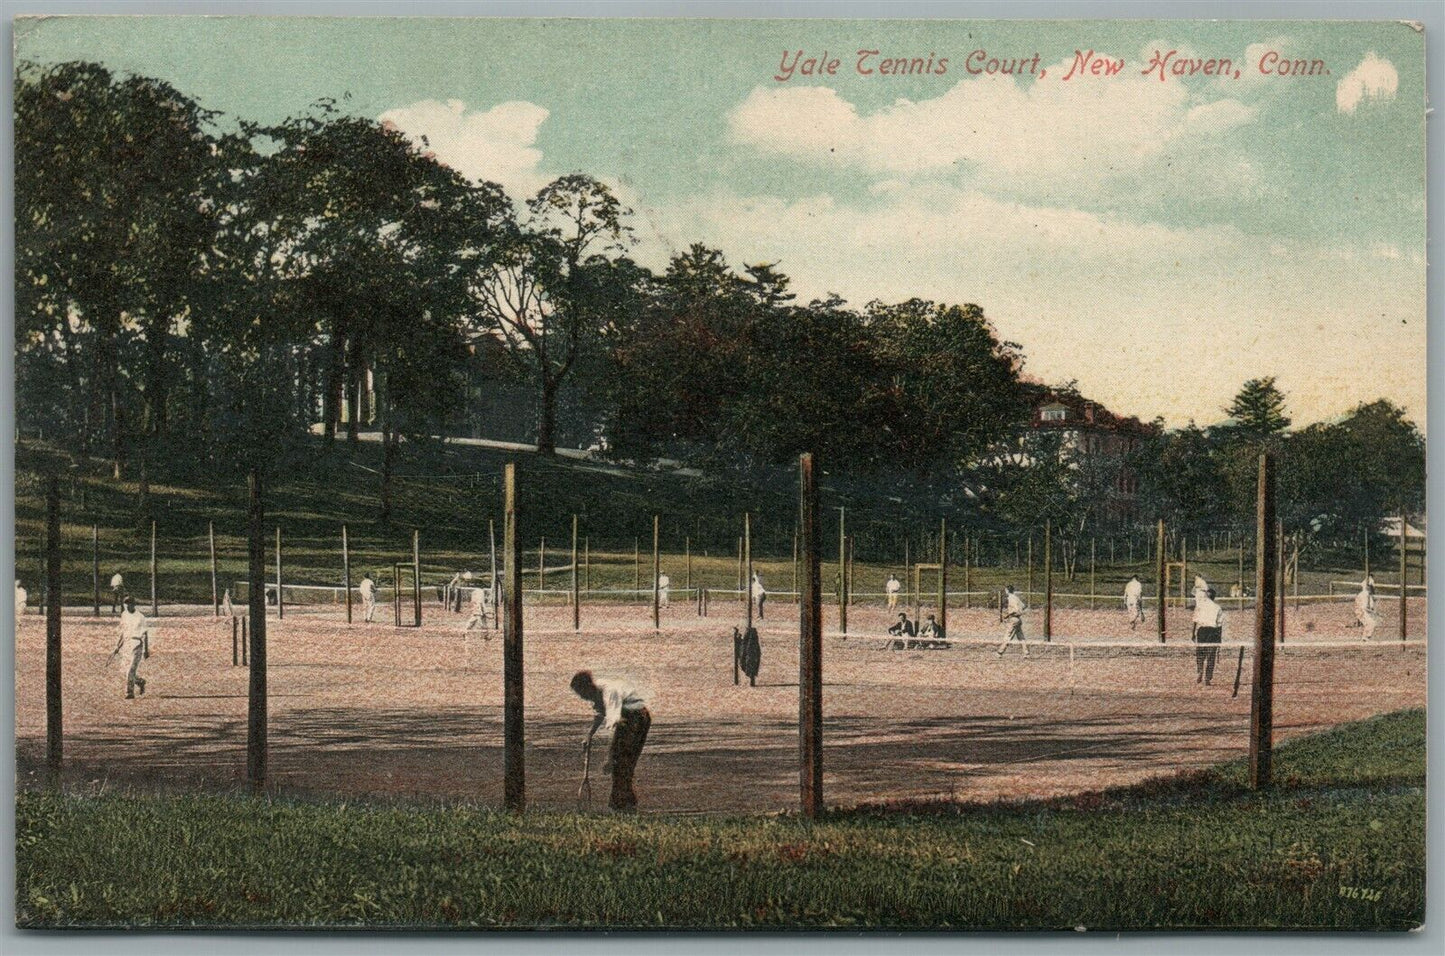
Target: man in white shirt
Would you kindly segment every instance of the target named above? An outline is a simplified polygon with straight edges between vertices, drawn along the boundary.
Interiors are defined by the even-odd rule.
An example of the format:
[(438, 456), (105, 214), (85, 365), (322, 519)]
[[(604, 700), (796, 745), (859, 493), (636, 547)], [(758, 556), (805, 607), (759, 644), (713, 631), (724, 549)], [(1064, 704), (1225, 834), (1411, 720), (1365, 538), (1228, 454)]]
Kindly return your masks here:
[(376, 607), (377, 586), (369, 572), (364, 575), (359, 587), (363, 605), (363, 620), (368, 623), (372, 622)]
[(22, 585), (21, 581), (17, 579), (15, 583), (15, 610), (17, 623), (26, 612), (28, 601), (28, 593)]
[(122, 599), (123, 585), (123, 578), (120, 572), (116, 571), (110, 579), (110, 584), (112, 603), (112, 614), (116, 613)]
[(487, 589), (475, 587), (470, 590), (472, 595), (471, 604), (471, 615), (466, 624), (464, 632), (469, 632), (479, 625), (483, 630), (485, 639), (490, 641), (490, 634), (486, 631), (487, 617)]
[(1197, 678), (1196, 683), (1211, 684), (1222, 638), (1223, 610), (1215, 601), (1215, 593), (1211, 588), (1198, 594), (1193, 615), (1192, 641), (1197, 644), (1196, 659)]
[(998, 656), (1002, 657), (1011, 641), (1018, 640), (1022, 648), (1023, 656), (1027, 658), (1029, 654), (1022, 627), (1022, 615), (1028, 608), (1022, 597), (1010, 584), (1006, 588), (1004, 621), (1006, 632), (1005, 640), (997, 647)]
[(1354, 610), (1357, 621), (1357, 625), (1364, 628), (1363, 640), (1367, 641), (1371, 640), (1380, 622), (1380, 618), (1376, 610), (1373, 580), (1368, 578), (1362, 582), (1361, 587), (1354, 600)]
[(767, 594), (759, 573), (754, 572), (751, 584), (751, 599), (756, 602), (758, 617), (760, 621), (765, 618), (764, 609)]
[(1142, 595), (1143, 589), (1142, 583), (1137, 575), (1133, 575), (1125, 585), (1124, 594), (1124, 604), (1127, 618), (1132, 631), (1143, 619)]
[(670, 602), (670, 577), (665, 571), (659, 574), (657, 582), (659, 604), (664, 607), (668, 606)]
[(584, 754), (590, 754), (595, 735), (600, 730), (611, 736), (608, 760), (601, 770), (612, 774), (612, 784), (609, 806), (615, 811), (634, 811), (638, 802), (633, 787), (634, 771), (651, 725), (651, 716), (643, 696), (635, 686), (625, 680), (595, 677), (589, 669), (576, 672), (570, 683), (571, 688), (578, 696), (592, 704), (595, 716), (584, 743)]
[(885, 591), (887, 598), (887, 606), (890, 610), (896, 608), (899, 594), (901, 590), (901, 584), (895, 575), (890, 574), (885, 585)]
[(223, 598), (221, 604), (221, 610), (222, 616), (229, 618), (234, 616), (234, 609), (229, 587), (224, 592)]
[(138, 668), (143, 658), (145, 648), (148, 643), (150, 622), (137, 607), (134, 598), (126, 597), (124, 601), (124, 609), (120, 617), (120, 638), (111, 656), (123, 655), (128, 662), (126, 699), (135, 699), (137, 688), (140, 695), (144, 695), (146, 688), (146, 681), (138, 675)]

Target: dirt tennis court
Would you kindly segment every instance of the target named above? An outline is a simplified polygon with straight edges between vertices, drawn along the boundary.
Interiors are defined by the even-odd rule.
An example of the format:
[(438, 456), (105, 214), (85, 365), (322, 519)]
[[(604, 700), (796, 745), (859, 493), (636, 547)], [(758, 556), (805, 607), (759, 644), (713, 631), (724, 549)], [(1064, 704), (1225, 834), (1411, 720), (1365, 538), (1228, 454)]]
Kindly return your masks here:
[[(847, 639), (837, 635), (836, 608), (824, 608), (825, 797), (830, 806), (937, 797), (974, 800), (1070, 794), (1215, 763), (1246, 753), (1252, 659), (1233, 644), (1250, 641), (1253, 611), (1230, 613), (1212, 687), (1198, 684), (1186, 609), (1169, 609), (1170, 643), (1160, 647), (1148, 621), (1132, 634), (1117, 609), (1057, 610), (1052, 645), (1039, 642), (1041, 615), (1028, 612), (1029, 659), (1014, 644), (1001, 660), (994, 651), (1001, 633), (996, 610), (949, 610), (950, 650), (889, 651), (881, 644), (889, 613), (881, 607), (854, 607)], [(704, 619), (687, 603), (664, 609), (661, 632), (653, 633), (647, 606), (584, 607), (582, 632), (574, 635), (566, 606), (526, 609), (526, 794), (533, 807), (574, 808), (589, 709), (566, 686), (577, 668), (628, 676), (647, 689), (654, 722), (637, 774), (643, 811), (767, 812), (798, 806), (797, 607), (769, 601), (758, 687), (733, 686), (731, 629), (743, 616), (740, 605), (715, 601)], [(347, 626), (335, 613), (289, 609), (284, 621), (268, 618), (271, 780), (280, 793), (465, 798), (500, 805), (502, 793), (501, 635), (463, 637), (464, 618), (428, 600), (421, 630), (384, 623)], [(66, 780), (88, 788), (228, 789), (244, 782), (247, 669), (231, 666), (231, 622), (206, 615), (168, 616), (163, 606), (144, 675), (150, 683), (144, 698), (124, 700), (124, 666), (104, 663), (117, 637), (116, 619), (68, 611), (63, 622)], [(1347, 602), (1288, 609), (1288, 635), (1276, 658), (1276, 740), (1371, 715), (1426, 704), (1425, 646), (1420, 637), (1402, 646), (1397, 637), (1398, 602), (1381, 598), (1382, 625), (1373, 643), (1362, 643)], [(22, 787), (41, 779), (44, 755), (44, 620), (32, 614), (18, 628), (16, 677), (18, 770)], [(1426, 633), (1425, 600), (1410, 600), (1410, 634)]]

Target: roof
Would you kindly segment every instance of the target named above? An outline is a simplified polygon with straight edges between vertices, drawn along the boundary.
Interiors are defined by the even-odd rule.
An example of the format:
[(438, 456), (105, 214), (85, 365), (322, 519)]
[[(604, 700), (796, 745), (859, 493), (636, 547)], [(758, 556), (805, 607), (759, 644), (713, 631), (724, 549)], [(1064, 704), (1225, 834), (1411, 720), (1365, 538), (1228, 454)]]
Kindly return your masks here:
[[(1149, 435), (1155, 433), (1155, 426), (1140, 421), (1137, 417), (1116, 415), (1101, 404), (1074, 393), (1049, 393), (1034, 409), (1031, 418), (1031, 428), (1043, 430), (1067, 430), (1090, 429), (1140, 435)], [(1043, 411), (1056, 411), (1060, 409), (1067, 409), (1067, 417), (1062, 420), (1044, 420)]]

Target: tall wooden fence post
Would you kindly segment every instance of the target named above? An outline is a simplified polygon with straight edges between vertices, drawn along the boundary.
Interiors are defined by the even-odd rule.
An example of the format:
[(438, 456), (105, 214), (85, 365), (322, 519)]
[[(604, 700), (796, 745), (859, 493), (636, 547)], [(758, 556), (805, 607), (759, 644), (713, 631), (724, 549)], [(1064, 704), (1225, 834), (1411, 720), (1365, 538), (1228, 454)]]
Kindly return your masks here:
[(1250, 727), (1249, 776), (1251, 789), (1267, 788), (1271, 783), (1272, 755), (1273, 680), (1275, 645), (1275, 602), (1277, 585), (1277, 531), (1274, 457), (1266, 451), (1259, 456), (1256, 513), (1256, 584), (1257, 594)]
[(488, 519), (489, 533), (490, 563), (491, 577), (490, 586), (492, 594), (493, 612), (493, 631), (501, 628), (502, 608), (502, 588), (498, 573), (497, 551), (496, 545), (494, 519)]
[(846, 526), (845, 509), (839, 507), (839, 560), (838, 593), (840, 631), (846, 636), (848, 630), (847, 613), (846, 574)]
[(63, 757), (62, 655), (62, 612), (63, 602), (61, 573), (59, 477), (50, 476), (46, 488), (46, 526), (44, 582), (46, 626), (46, 710), (47, 772), (49, 785), (58, 789), (61, 784)]
[(939, 615), (938, 619), (939, 629), (947, 636), (947, 593), (948, 571), (947, 532), (946, 518), (941, 518), (939, 536), (939, 560), (938, 593)]
[(1399, 586), (1399, 637), (1401, 641), (1406, 640), (1407, 632), (1408, 608), (1408, 539), (1407, 535), (1408, 519), (1406, 512), (1402, 510), (1400, 514), (1400, 532), (1399, 549), (1400, 553)]
[[(963, 605), (966, 611), (971, 608), (971, 569), (970, 538), (966, 533), (963, 539), (963, 561), (964, 583)], [(977, 548), (976, 543), (973, 552), (973, 559), (976, 560), (977, 554)]]
[(1043, 632), (1045, 643), (1051, 642), (1052, 632), (1053, 586), (1053, 573), (1051, 543), (1051, 519), (1046, 519), (1044, 539), (1045, 591), (1045, 598)]
[(823, 810), (822, 723), (822, 615), (818, 499), (813, 456), (808, 452), (799, 457), (799, 477), (800, 491), (799, 522), (803, 568), (803, 591), (800, 612), (800, 662), (799, 701), (800, 764), (801, 809), (804, 816), (815, 817)]
[(1166, 532), (1164, 519), (1160, 518), (1157, 524), (1157, 538), (1155, 546), (1156, 572), (1157, 634), (1159, 643), (1166, 643), (1167, 621), (1166, 607), (1168, 598), (1166, 573), (1167, 567)]
[(504, 634), (504, 805), (509, 811), (520, 812), (525, 808), (523, 630), (522, 589), (521, 585), (522, 561), (518, 523), (515, 463), (507, 463), (504, 468), (504, 563), (503, 576), (505, 613)]
[(248, 610), (249, 636), (243, 635), (243, 663), (247, 663), (249, 654), (247, 758), (247, 780), (252, 792), (265, 792), (267, 780), (267, 666), (264, 509), (262, 478), (258, 467), (251, 467), (248, 483), (248, 578), (257, 583), (248, 589)]
[(744, 633), (753, 626), (753, 609), (752, 590), (753, 566), (751, 548), (751, 531), (750, 512), (744, 512), (744, 558), (745, 562), (744, 585), (746, 593), (745, 604), (746, 608)]
[(1284, 541), (1283, 519), (1276, 519), (1275, 544), (1276, 584), (1277, 596), (1276, 603), (1277, 609), (1276, 636), (1277, 642), (1284, 643), (1286, 634), (1286, 567)]
[(344, 589), (346, 620), (348, 624), (352, 624), (353, 612), (351, 573), (349, 554), (348, 524), (343, 523), (342, 528), (342, 546)]
[(419, 529), (414, 529), (412, 539), (413, 600), (414, 606), (414, 626), (420, 628), (422, 624), (422, 606), (420, 572)]

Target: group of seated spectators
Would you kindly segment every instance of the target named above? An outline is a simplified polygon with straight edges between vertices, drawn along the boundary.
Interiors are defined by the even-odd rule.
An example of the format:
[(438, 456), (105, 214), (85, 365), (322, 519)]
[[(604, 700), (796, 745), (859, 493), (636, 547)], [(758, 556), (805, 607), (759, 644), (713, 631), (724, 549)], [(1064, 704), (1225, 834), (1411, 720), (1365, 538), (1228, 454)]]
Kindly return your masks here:
[(934, 614), (929, 614), (925, 622), (920, 629), (917, 623), (909, 618), (906, 612), (900, 612), (897, 621), (887, 629), (890, 636), (916, 638), (923, 640), (945, 640), (944, 630), (938, 623)]

